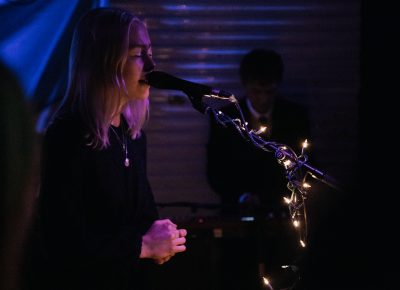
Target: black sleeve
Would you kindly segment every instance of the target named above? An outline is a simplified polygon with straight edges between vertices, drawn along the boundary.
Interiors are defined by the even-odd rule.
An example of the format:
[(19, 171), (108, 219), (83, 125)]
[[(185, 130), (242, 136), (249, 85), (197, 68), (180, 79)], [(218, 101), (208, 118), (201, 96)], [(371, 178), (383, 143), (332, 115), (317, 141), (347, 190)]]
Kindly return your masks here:
[(97, 229), (92, 228), (92, 224), (87, 222), (87, 210), (83, 204), (84, 194), (84, 172), (85, 152), (79, 129), (74, 126), (58, 124), (49, 128), (45, 135), (43, 144), (42, 177), (40, 197), (40, 208), (41, 230), (47, 252), (50, 257), (59, 261), (85, 262), (117, 260), (130, 260), (133, 264), (138, 260), (141, 249), (141, 235), (139, 227), (133, 227), (129, 225), (120, 227), (114, 232), (104, 231), (103, 233)]

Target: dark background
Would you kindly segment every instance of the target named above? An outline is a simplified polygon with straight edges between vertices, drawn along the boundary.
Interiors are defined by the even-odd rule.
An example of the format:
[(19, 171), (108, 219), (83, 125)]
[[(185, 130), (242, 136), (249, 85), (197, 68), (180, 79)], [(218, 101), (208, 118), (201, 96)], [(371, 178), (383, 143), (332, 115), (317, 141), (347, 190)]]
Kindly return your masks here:
[[(271, 47), (283, 52), (287, 69), (284, 90), (289, 97), (306, 105), (313, 111), (315, 151), (320, 167), (344, 182), (344, 191), (338, 192), (320, 184), (315, 185), (322, 194), (311, 197), (310, 218), (310, 244), (303, 266), (303, 277), (298, 289), (394, 289), (397, 258), (395, 237), (396, 233), (397, 157), (395, 100), (398, 94), (396, 86), (398, 82), (396, 59), (397, 51), (391, 40), (395, 39), (397, 23), (391, 12), (395, 10), (381, 3), (366, 1), (283, 1), (283, 5), (316, 5), (321, 8), (322, 14), (295, 13), (292, 19), (311, 25), (310, 19), (324, 16), (332, 21), (328, 27), (314, 23), (316, 29), (303, 31), (318, 53), (315, 57), (303, 39), (299, 48), (300, 40), (286, 35), (274, 42), (257, 43), (246, 40), (237, 44), (222, 41), (226, 46), (222, 48), (227, 54), (206, 55), (204, 61), (201, 51), (196, 55), (196, 48), (215, 48), (212, 41), (196, 47), (184, 44), (177, 48), (180, 58), (174, 58), (175, 54), (161, 36), (184, 33), (189, 36), (181, 42), (186, 43), (200, 31), (185, 31), (186, 27), (177, 25), (172, 31), (162, 27), (162, 23), (150, 22), (165, 15), (158, 8), (160, 1), (149, 3), (142, 1), (108, 1), (113, 5), (137, 5), (137, 10), (154, 11), (154, 16), (139, 12), (139, 16), (147, 17), (150, 31), (157, 30), (159, 49), (153, 53), (161, 56), (158, 62), (161, 68), (191, 79), (198, 77), (199, 81), (240, 92), (234, 65), (242, 52), (254, 45)], [(60, 26), (59, 38), (43, 29), (42, 36), (26, 28), (38, 26), (32, 13), (50, 5), (44, 1), (21, 1), (10, 5), (1, 3), (0, 10), (2, 21), (0, 50), (2, 59), (19, 78), (27, 100), (38, 118), (43, 109), (60, 99), (66, 80), (68, 48), (73, 25), (80, 16), (91, 7), (101, 6), (104, 1), (68, 2), (75, 7), (65, 20), (65, 25), (61, 26), (61, 17), (68, 14), (61, 8), (44, 13), (40, 18), (57, 14), (60, 21), (52, 23)], [(207, 123), (185, 106), (177, 108), (165, 101), (172, 96), (164, 92), (156, 92), (153, 101), (153, 125), (149, 125), (149, 145), (154, 155), (150, 157), (150, 175), (158, 202), (183, 200), (200, 202), (213, 202), (217, 200), (199, 173), (203, 170), (201, 163)], [(221, 264), (220, 247), (221, 241), (212, 237), (189, 239), (190, 248), (186, 254), (176, 258), (154, 275), (180, 275), (194, 284), (177, 284), (176, 289), (205, 289), (208, 282), (217, 284)], [(173, 150), (185, 152), (192, 158), (180, 158), (189, 161), (196, 170), (185, 170), (187, 164), (176, 165), (171, 171), (165, 164), (172, 164), (165, 156), (176, 156)], [(225, 65), (232, 72), (218, 72), (202, 65), (213, 63)], [(162, 121), (170, 125), (168, 134), (173, 136), (172, 141), (163, 133)], [(335, 94), (334, 86), (342, 84), (346, 94)], [(194, 67), (186, 66), (187, 71), (173, 65), (196, 62)], [(163, 214), (176, 217), (181, 214), (179, 208)], [(246, 3), (234, 1), (230, 5), (256, 5), (257, 0)], [(188, 219), (204, 215), (182, 212)], [(36, 53), (51, 45), (47, 55)], [(174, 121), (191, 126), (173, 127)], [(322, 28), (325, 43), (317, 39), (320, 34)], [(332, 48), (318, 50), (318, 43)], [(209, 27), (211, 35), (220, 31)], [(36, 65), (36, 60), (42, 57), (44, 62)], [(32, 35), (29, 44), (23, 37)], [(189, 12), (177, 10), (178, 16)], [(174, 176), (179, 176), (180, 184), (176, 183)], [(267, 1), (269, 5), (276, 5), (276, 1)], [(161, 150), (167, 144), (170, 151)], [(223, 0), (216, 4), (227, 5)], [(281, 31), (272, 29), (278, 36)], [(168, 171), (172, 176), (162, 176)], [(313, 65), (308, 66), (310, 60), (314, 60)], [(230, 53), (233, 48), (240, 51)], [(198, 162), (199, 166), (193, 166), (193, 162)], [(172, 185), (165, 180), (172, 180)]]

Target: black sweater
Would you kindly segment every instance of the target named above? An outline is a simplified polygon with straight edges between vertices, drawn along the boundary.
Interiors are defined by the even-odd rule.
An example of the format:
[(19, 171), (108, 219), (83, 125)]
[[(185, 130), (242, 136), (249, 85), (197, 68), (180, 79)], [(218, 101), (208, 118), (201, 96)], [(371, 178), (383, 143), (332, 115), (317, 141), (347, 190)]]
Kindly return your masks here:
[[(158, 216), (152, 192), (148, 182), (146, 170), (146, 138), (144, 133), (136, 140), (128, 139), (128, 156), (130, 160), (130, 167), (124, 167), (125, 154), (119, 141), (109, 129), (110, 146), (102, 150), (94, 149), (87, 145), (85, 127), (79, 118), (71, 116), (55, 119), (44, 136), (41, 186), (39, 208), (40, 234), (47, 262), (46, 275), (57, 279), (44, 278), (50, 289), (140, 289), (138, 279), (141, 278), (139, 257), (141, 248), (141, 238)], [(122, 137), (122, 126), (113, 128)]]

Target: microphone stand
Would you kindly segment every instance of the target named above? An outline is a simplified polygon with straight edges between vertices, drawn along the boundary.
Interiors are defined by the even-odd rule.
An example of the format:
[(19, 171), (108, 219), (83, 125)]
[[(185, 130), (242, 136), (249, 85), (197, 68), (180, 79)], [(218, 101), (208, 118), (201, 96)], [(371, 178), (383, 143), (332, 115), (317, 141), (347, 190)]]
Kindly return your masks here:
[[(289, 209), (291, 220), (298, 233), (300, 246), (305, 249), (307, 242), (307, 214), (305, 201), (307, 197), (310, 186), (306, 181), (308, 175), (315, 179), (320, 181), (337, 190), (341, 190), (341, 187), (335, 179), (308, 163), (308, 156), (304, 153), (307, 143), (307, 139), (304, 144), (300, 155), (296, 154), (294, 150), (287, 145), (273, 141), (265, 140), (259, 136), (265, 129), (264, 127), (257, 131), (249, 129), (245, 120), (241, 109), (236, 98), (232, 95), (229, 97), (220, 97), (216, 95), (203, 95), (202, 100), (203, 112), (212, 116), (216, 123), (226, 128), (232, 127), (247, 141), (262, 150), (273, 153), (278, 163), (284, 167), (285, 171), (285, 176), (288, 181), (287, 186), (291, 193), (291, 197), (283, 197)], [(240, 118), (233, 119), (217, 109), (219, 103), (224, 102), (226, 106), (227, 101), (234, 104), (239, 114)], [(291, 271), (297, 276), (297, 280), (300, 278), (298, 272), (298, 267), (294, 265), (283, 265), (282, 269)], [(260, 272), (260, 275), (265, 286), (273, 289), (267, 278)], [(290, 287), (284, 289), (291, 289), (296, 285), (296, 280)]]

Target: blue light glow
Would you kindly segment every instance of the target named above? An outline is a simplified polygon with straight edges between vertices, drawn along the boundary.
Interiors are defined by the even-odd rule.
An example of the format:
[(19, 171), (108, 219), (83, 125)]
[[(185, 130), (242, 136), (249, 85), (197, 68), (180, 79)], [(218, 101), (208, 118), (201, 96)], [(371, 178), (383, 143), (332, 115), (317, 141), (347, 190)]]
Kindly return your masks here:
[(73, 12), (79, 0), (74, 1), (51, 1), (46, 5), (42, 6), (43, 10), (37, 12), (31, 25), (22, 26), (17, 32), (11, 35), (1, 43), (0, 50), (0, 56), (10, 69), (14, 71), (19, 78), (21, 84), (27, 97), (31, 97), (36, 88), (49, 59), (56, 46), (70, 19), (70, 16)]

